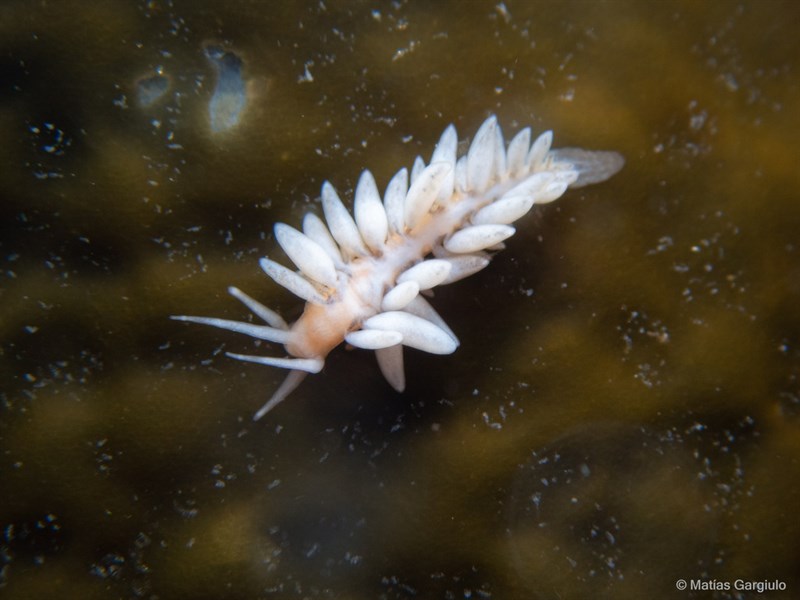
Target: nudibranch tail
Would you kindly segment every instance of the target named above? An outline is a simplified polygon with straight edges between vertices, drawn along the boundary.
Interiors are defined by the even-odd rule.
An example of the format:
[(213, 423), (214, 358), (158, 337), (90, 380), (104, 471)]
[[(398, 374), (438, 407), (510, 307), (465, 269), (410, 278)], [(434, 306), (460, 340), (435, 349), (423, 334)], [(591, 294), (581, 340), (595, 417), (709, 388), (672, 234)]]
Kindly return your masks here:
[(621, 169), (625, 161), (617, 152), (589, 151), (573, 148), (551, 150), (552, 133), (548, 131), (533, 139), (530, 128), (521, 129), (506, 146), (497, 118), (491, 116), (480, 126), (465, 155), (457, 157), (458, 139), (454, 125), (446, 127), (427, 164), (418, 156), (410, 171), (402, 167), (389, 181), (382, 198), (372, 173), (363, 170), (355, 189), (352, 216), (329, 181), (322, 184), (321, 203), (325, 221), (310, 213), (304, 216), (301, 231), (282, 223), (275, 224), (275, 239), (298, 270), (292, 270), (264, 256), (259, 265), (270, 278), (308, 303), (301, 317), (290, 325), (278, 314), (233, 286), (227, 290), (268, 325), (208, 317), (174, 316), (178, 320), (212, 326), (283, 345), (290, 357), (274, 357), (227, 353), (230, 358), (289, 369), (289, 376), (253, 418), (259, 419), (287, 397), (309, 373), (319, 373), (329, 352), (343, 341), (354, 347), (375, 351), (378, 365), (387, 382), (398, 392), (405, 389), (402, 345), (434, 354), (451, 354), (460, 342), (441, 317), (420, 293), (463, 279), (485, 268), (491, 260), (490, 252), (504, 248), (503, 242), (516, 233), (512, 224), (538, 205), (558, 199), (568, 189), (605, 181)]

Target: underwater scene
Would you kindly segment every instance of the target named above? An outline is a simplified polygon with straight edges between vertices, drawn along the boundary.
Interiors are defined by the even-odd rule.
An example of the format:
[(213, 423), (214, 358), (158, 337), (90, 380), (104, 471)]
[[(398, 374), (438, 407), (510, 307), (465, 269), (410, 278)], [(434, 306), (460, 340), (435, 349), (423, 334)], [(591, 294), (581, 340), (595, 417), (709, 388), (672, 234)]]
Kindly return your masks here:
[[(800, 598), (800, 83), (800, 4), (781, 0), (643, 2), (638, 0), (367, 1), (8, 0), (0, 6), (0, 562), (2, 598), (217, 598), (468, 599)], [(478, 273), (423, 293), (459, 341), (436, 354), (405, 348), (403, 387), (355, 336), (326, 355), (323, 366), (257, 421), (252, 416), (279, 390), (287, 371), (228, 356), (288, 356), (282, 344), (170, 318), (193, 314), (262, 326), (263, 304), (293, 323), (306, 303), (266, 275), (264, 263), (295, 269), (272, 228), (279, 222), (301, 230), (306, 213), (325, 219), (323, 183), (330, 182), (351, 215), (361, 175), (368, 168), (381, 195), (399, 169), (413, 170), (417, 155), (428, 163), (443, 131), (454, 125), (461, 157), (492, 114), (507, 143), (527, 126), (532, 140), (552, 130), (553, 147), (618, 152), (626, 162), (614, 176), (533, 206)]]

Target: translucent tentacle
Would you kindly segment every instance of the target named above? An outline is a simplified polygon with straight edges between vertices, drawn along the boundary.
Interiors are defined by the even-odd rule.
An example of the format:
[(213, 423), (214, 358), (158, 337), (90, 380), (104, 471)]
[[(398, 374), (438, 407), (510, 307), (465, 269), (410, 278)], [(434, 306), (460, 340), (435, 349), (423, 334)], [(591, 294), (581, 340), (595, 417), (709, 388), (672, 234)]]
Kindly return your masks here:
[(287, 397), (291, 392), (295, 390), (308, 374), (306, 371), (298, 370), (291, 370), (281, 385), (264, 405), (253, 415), (253, 420), (257, 421), (270, 411)]
[(224, 319), (216, 318), (178, 315), (169, 317), (174, 320), (203, 324), (244, 334), (255, 338), (284, 344), (288, 342), (290, 334), (288, 331), (271, 327)]
[(247, 306), (253, 313), (266, 322), (272, 327), (284, 330), (288, 330), (288, 325), (284, 319), (276, 312), (270, 309), (234, 286), (230, 286), (227, 292)]
[(282, 358), (252, 355), (248, 355), (226, 352), (226, 355), (234, 359), (282, 368), (304, 371), (310, 373), (318, 373), (324, 367), (324, 359)]

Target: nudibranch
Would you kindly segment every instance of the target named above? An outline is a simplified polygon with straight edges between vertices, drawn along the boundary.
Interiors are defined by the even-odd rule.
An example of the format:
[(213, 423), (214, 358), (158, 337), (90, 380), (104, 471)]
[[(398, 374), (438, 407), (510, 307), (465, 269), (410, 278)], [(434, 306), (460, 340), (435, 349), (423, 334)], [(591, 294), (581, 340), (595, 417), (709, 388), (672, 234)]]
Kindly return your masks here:
[(624, 158), (616, 152), (583, 150), (575, 148), (551, 149), (552, 133), (547, 130), (532, 141), (531, 128), (521, 129), (506, 146), (497, 118), (491, 115), (479, 128), (466, 153), (459, 157), (455, 126), (447, 126), (434, 149), (428, 165), (418, 156), (410, 172), (404, 167), (390, 179), (382, 199), (373, 175), (365, 169), (355, 188), (352, 216), (329, 181), (322, 184), (321, 201), (325, 222), (313, 213), (305, 214), (301, 231), (280, 222), (274, 226), (275, 239), (298, 270), (292, 270), (266, 257), (260, 260), (260, 266), (271, 279), (307, 302), (303, 314), (290, 326), (281, 316), (233, 286), (228, 291), (267, 325), (209, 317), (172, 316), (177, 320), (212, 326), (284, 345), (288, 358), (227, 353), (232, 358), (290, 370), (288, 376), (254, 417), (256, 421), (285, 399), (309, 373), (319, 373), (329, 352), (342, 342), (375, 352), (379, 367), (389, 384), (400, 393), (405, 387), (402, 345), (439, 355), (454, 353), (459, 344), (458, 338), (423, 296), (426, 291), (468, 277), (489, 265), (492, 251), (504, 248), (502, 243), (516, 232), (512, 225), (535, 205), (556, 201), (566, 190), (604, 181), (622, 169)]

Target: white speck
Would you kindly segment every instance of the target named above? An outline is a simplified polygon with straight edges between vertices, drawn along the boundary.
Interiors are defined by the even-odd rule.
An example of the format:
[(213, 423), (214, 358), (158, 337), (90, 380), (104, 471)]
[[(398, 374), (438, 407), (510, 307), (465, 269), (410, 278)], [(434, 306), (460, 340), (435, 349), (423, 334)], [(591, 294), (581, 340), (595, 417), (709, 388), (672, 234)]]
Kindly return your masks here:
[(304, 63), (304, 71), (303, 75), (299, 76), (297, 82), (300, 83), (310, 83), (314, 81), (314, 78), (309, 68), (314, 65), (314, 60), (309, 60)]
[(511, 18), (510, 12), (508, 10), (504, 2), (501, 2), (495, 6), (496, 12), (501, 16), (506, 24), (510, 22)]

